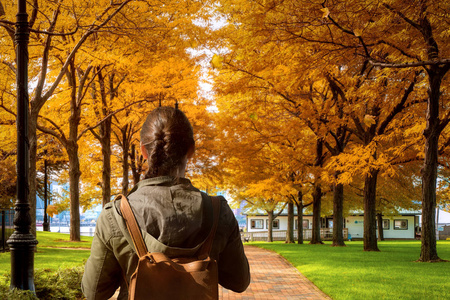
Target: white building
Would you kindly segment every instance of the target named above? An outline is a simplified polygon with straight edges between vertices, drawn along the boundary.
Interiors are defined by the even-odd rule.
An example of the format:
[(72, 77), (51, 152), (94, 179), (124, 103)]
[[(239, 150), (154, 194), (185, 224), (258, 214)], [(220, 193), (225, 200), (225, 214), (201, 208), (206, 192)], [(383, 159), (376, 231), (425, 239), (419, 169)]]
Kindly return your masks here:
[[(420, 226), (419, 221), (420, 211), (401, 211), (396, 215), (387, 215), (382, 217), (383, 221), (383, 234), (385, 239), (415, 239)], [(247, 221), (246, 231), (250, 239), (257, 240), (264, 240), (267, 238), (268, 224), (268, 216), (265, 214), (246, 215)], [(344, 218), (344, 238), (363, 239), (364, 223), (364, 215), (356, 213)], [(287, 213), (285, 209), (277, 218), (273, 220), (273, 234), (274, 240), (284, 240), (288, 226)], [(321, 234), (323, 239), (332, 239), (333, 220), (332, 215), (328, 217), (321, 217)], [(310, 239), (312, 230), (312, 215), (303, 215), (303, 233), (305, 241)], [(297, 222), (297, 215), (294, 218), (294, 234), (296, 238)]]

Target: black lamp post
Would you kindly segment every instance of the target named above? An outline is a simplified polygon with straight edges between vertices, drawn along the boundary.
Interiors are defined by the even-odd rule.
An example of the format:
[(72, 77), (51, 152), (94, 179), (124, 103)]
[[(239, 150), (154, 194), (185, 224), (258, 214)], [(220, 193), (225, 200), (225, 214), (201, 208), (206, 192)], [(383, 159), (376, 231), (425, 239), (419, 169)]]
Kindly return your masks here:
[(29, 188), (28, 183), (29, 161), (28, 124), (28, 107), (29, 103), (28, 92), (28, 43), (29, 37), (28, 20), (28, 16), (26, 12), (26, 0), (18, 0), (18, 12), (16, 16), (16, 29), (15, 33), (17, 73), (16, 77), (17, 105), (17, 117), (16, 121), (17, 129), (17, 162), (16, 166), (17, 176), (17, 197), (15, 205), (14, 228), (14, 232), (10, 237), (7, 242), (10, 248), (11, 258), (11, 288), (15, 288), (34, 291), (34, 252), (37, 242), (34, 236), (30, 233), (31, 219), (29, 211), (30, 207), (28, 200)]

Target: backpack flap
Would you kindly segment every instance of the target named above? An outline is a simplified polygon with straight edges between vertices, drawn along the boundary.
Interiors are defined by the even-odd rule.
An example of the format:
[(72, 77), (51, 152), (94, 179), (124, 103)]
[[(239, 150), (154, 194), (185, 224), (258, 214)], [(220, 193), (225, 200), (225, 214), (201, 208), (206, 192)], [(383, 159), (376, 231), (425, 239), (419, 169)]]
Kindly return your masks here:
[(217, 262), (208, 258), (204, 260), (191, 260), (190, 262), (178, 263), (161, 253), (149, 253), (145, 256), (140, 258), (137, 269), (130, 279), (129, 294), (129, 299), (140, 300), (154, 299), (161, 300), (213, 300), (218, 299), (218, 271)]

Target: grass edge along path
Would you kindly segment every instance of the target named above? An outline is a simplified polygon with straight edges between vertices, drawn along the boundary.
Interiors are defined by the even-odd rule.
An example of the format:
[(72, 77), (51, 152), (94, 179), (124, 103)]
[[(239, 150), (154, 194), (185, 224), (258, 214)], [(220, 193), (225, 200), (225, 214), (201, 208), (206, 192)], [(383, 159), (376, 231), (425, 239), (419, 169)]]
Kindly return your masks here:
[[(321, 290), (335, 300), (348, 299), (450, 299), (450, 282), (447, 277), (450, 272), (450, 262), (430, 263), (424, 263), (416, 262), (420, 254), (420, 241), (384, 241), (378, 243), (381, 252), (364, 252), (362, 241), (346, 242), (347, 247), (330, 247), (329, 241), (322, 245), (296, 244), (254, 242), (248, 244), (275, 251), (286, 259)], [(439, 256), (443, 259), (450, 260), (450, 241), (438, 241), (437, 248)]]

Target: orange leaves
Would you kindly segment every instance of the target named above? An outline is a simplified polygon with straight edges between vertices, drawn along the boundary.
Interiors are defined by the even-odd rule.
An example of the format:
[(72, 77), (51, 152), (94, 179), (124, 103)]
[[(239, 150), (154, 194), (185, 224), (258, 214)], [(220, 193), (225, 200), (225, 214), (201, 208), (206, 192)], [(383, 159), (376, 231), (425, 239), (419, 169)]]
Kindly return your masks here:
[[(349, 150), (331, 158), (326, 167), (329, 173), (333, 175), (334, 171), (342, 172), (338, 179), (338, 182), (344, 184), (349, 184), (357, 177), (362, 177), (369, 173), (371, 169), (376, 169), (380, 170), (380, 173), (385, 172), (395, 172), (390, 163), (390, 157), (384, 153), (380, 153), (376, 142), (371, 142), (368, 146), (360, 145), (352, 145)], [(329, 182), (333, 182), (331, 175), (324, 174)]]
[(58, 206), (56, 205), (48, 205), (47, 208), (46, 213), (47, 211), (47, 214), (51, 217), (53, 217), (61, 212), (58, 210)]

